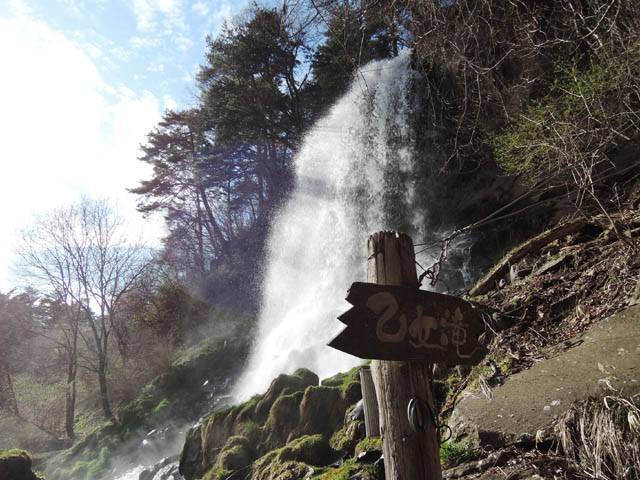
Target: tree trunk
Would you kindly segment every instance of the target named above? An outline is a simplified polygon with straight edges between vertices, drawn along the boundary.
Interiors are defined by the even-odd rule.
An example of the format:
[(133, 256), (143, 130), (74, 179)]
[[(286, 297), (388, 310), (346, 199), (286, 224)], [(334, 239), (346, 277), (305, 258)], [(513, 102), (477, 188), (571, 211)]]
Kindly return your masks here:
[(110, 420), (114, 419), (112, 413), (108, 396), (108, 389), (106, 375), (106, 360), (103, 354), (100, 354), (98, 376), (100, 389), (101, 401), (105, 417)]
[(75, 435), (74, 424), (75, 426), (75, 414), (76, 392), (77, 355), (75, 352), (69, 352), (69, 362), (67, 366), (67, 379), (66, 394), (65, 417), (65, 428), (66, 434), (69, 439), (74, 439)]
[[(410, 425), (407, 415), (407, 405), (414, 396), (427, 403), (435, 413), (435, 407), (429, 383), (430, 365), (414, 362), (381, 361), (373, 360), (371, 366), (380, 412), (380, 429), (383, 442), (383, 450), (386, 480), (441, 480), (441, 470), (437, 434), (432, 421), (424, 431), (414, 431)], [(379, 232), (369, 238), (368, 251), (367, 282), (387, 285), (398, 285), (418, 289), (413, 244), (411, 238), (406, 235), (393, 232)]]
[(203, 186), (199, 185), (198, 189), (202, 203), (205, 209), (206, 215), (208, 222), (205, 223), (205, 226), (209, 232), (212, 237), (213, 246), (215, 247), (215, 242), (218, 242), (220, 246), (224, 245), (225, 240), (220, 229), (213, 213), (213, 211), (206, 196), (206, 192)]
[(13, 386), (10, 373), (6, 372), (7, 383), (8, 387), (10, 396), (11, 396), (10, 400), (12, 404), (12, 407), (16, 416), (16, 417), (20, 417), (19, 409), (17, 400)]
[(76, 383), (74, 378), (71, 383), (67, 383), (66, 400), (65, 423), (65, 430), (66, 434), (69, 439), (75, 439), (75, 432), (74, 428), (75, 422), (75, 412), (76, 390)]

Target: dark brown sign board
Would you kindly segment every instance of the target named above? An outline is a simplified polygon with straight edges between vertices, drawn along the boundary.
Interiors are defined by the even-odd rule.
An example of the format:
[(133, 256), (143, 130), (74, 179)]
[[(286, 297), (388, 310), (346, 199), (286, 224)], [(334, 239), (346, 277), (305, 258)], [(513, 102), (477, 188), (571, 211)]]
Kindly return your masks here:
[(348, 326), (327, 345), (363, 359), (418, 361), (428, 363), (467, 364), (476, 365), (488, 351), (477, 342), (478, 335), (485, 330), (477, 313), (469, 303), (457, 297), (405, 287), (356, 282), (350, 287), (346, 300), (354, 306), (338, 318)]

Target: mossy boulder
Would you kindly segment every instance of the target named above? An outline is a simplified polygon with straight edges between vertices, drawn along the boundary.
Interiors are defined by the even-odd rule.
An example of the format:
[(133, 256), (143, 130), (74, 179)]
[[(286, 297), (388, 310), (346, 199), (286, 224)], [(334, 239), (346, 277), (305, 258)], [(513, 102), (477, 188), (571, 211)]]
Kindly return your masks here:
[(337, 387), (341, 388), (341, 390), (345, 390), (346, 386), (355, 381), (359, 381), (359, 372), (360, 366), (353, 368), (346, 372), (342, 372), (330, 377), (323, 379), (321, 383), (322, 386)]
[(343, 394), (339, 388), (331, 387), (318, 386), (316, 387), (309, 387), (305, 390), (304, 395), (300, 404), (300, 419), (297, 431), (298, 435), (302, 435), (321, 434), (328, 438), (337, 430), (341, 428), (343, 424), (344, 414), (349, 405)]
[(233, 436), (233, 432), (234, 420), (238, 410), (237, 407), (215, 413), (203, 421), (201, 433), (202, 443), (202, 462), (203, 470), (206, 471), (212, 467), (215, 463), (219, 452), (226, 442), (229, 437)]
[(13, 449), (9, 450), (0, 450), (0, 480), (40, 480), (31, 470), (32, 464), (32, 460), (30, 455), (27, 451), (19, 449)]
[(354, 454), (356, 457), (365, 452), (379, 451), (380, 453), (382, 450), (382, 442), (381, 437), (369, 437), (361, 440), (355, 447)]
[(330, 440), (330, 446), (335, 450), (341, 452), (345, 455), (349, 455), (353, 453), (353, 447), (356, 445), (347, 437), (346, 432), (344, 427), (339, 430), (333, 434)]
[[(360, 383), (354, 380), (354, 373), (342, 376), (335, 386), (318, 386), (318, 376), (306, 369), (299, 369), (292, 375), (281, 375), (274, 380), (264, 395), (255, 397), (243, 404), (215, 413), (204, 420), (201, 426), (189, 432), (181, 460), (180, 471), (187, 480), (204, 477), (210, 479), (222, 477), (247, 466), (252, 459), (262, 456), (254, 465), (254, 479), (293, 478), (302, 471), (305, 476), (309, 471), (303, 466), (310, 464), (317, 466), (340, 454), (329, 445), (329, 440), (335, 432), (343, 427), (346, 409), (361, 398)], [(349, 443), (347, 451), (352, 452), (355, 445), (360, 438), (358, 428), (354, 427), (348, 430), (346, 424), (343, 431)]]
[(271, 407), (268, 418), (264, 427), (264, 432), (266, 436), (264, 443), (258, 448), (262, 451), (267, 451), (280, 446), (287, 442), (291, 433), (298, 425), (300, 418), (300, 403), (305, 393), (298, 391), (294, 393), (278, 397)]
[(302, 379), (304, 385), (308, 386), (319, 385), (319, 378), (317, 374), (308, 369), (304, 368), (298, 368), (293, 374), (293, 376)]
[(294, 440), (288, 443), (278, 451), (278, 459), (283, 462), (292, 461), (297, 461), (316, 466), (324, 466), (329, 464), (336, 459), (336, 453), (330, 446), (327, 440), (321, 435), (305, 435)]
[(255, 452), (249, 441), (246, 437), (238, 436), (233, 436), (228, 439), (219, 455), (218, 455), (215, 468), (219, 470), (230, 471), (238, 470), (246, 467), (251, 463), (254, 458)]
[(258, 423), (263, 423), (267, 418), (272, 406), (278, 397), (299, 391), (303, 391), (307, 386), (314, 386), (319, 384), (319, 377), (314, 373), (306, 369), (299, 369), (292, 375), (282, 374), (272, 381), (269, 388), (265, 394), (256, 405), (255, 410), (255, 417)]
[(262, 464), (259, 463), (252, 474), (252, 480), (298, 480), (304, 478), (309, 478), (307, 474), (312, 473), (313, 469), (307, 465), (301, 462), (290, 461), (282, 463), (278, 462)]
[(310, 465), (317, 467), (327, 465), (335, 460), (337, 454), (322, 435), (308, 435), (296, 439), (276, 450), (271, 451), (255, 462), (251, 478), (255, 480), (296, 479), (305, 477), (311, 470)]
[(240, 423), (252, 422), (257, 423), (257, 413), (256, 415), (257, 406), (261, 401), (265, 395), (255, 395), (248, 401), (241, 405), (239, 410), (237, 414), (236, 421)]
[(358, 381), (352, 381), (346, 385), (342, 391), (344, 400), (347, 405), (352, 405), (356, 403), (362, 399), (362, 392), (361, 383)]
[(201, 424), (188, 430), (183, 449), (181, 453), (179, 464), (179, 471), (184, 477), (188, 479), (200, 477), (204, 473), (203, 469), (202, 454), (203, 450), (202, 445)]

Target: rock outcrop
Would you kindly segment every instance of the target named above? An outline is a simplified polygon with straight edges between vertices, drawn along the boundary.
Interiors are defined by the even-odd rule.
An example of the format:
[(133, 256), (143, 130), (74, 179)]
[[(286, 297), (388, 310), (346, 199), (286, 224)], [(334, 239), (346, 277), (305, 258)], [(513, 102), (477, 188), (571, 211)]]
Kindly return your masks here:
[(180, 471), (187, 480), (198, 478), (210, 471), (219, 472), (228, 472), (250, 467), (253, 462), (255, 478), (276, 479), (282, 463), (297, 462), (297, 468), (305, 470), (308, 465), (323, 466), (341, 455), (328, 444), (332, 436), (344, 426), (347, 407), (356, 404), (361, 397), (359, 382), (351, 380), (340, 386), (319, 385), (318, 376), (305, 369), (300, 369), (292, 375), (281, 375), (274, 379), (265, 395), (255, 397), (244, 404), (213, 414), (188, 432), (180, 463)]
[(469, 389), (458, 403), (452, 415), (450, 423), (456, 439), (466, 438), (483, 447), (501, 448), (508, 444), (527, 442), (534, 443), (552, 432), (554, 421), (561, 417), (576, 401), (622, 392), (626, 396), (632, 396), (640, 392), (640, 306), (633, 306), (606, 319), (589, 328), (584, 335), (556, 348), (549, 358), (534, 365), (528, 369), (508, 377), (503, 385), (493, 388), (491, 398)]
[(43, 480), (32, 471), (32, 460), (30, 455), (27, 451), (18, 449), (0, 451), (0, 480)]

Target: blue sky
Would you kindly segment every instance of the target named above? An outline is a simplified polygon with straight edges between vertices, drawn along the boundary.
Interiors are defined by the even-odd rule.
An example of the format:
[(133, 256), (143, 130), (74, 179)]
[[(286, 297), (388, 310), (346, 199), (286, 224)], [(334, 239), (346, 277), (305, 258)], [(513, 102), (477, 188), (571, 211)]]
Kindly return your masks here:
[(250, 4), (248, 0), (218, 1), (155, 0), (4, 0), (0, 6), (0, 184), (0, 292), (7, 292), (12, 285), (9, 273), (13, 246), (20, 230), (34, 214), (75, 201), (82, 195), (111, 198), (133, 223), (132, 229), (141, 230), (149, 243), (156, 242), (162, 233), (160, 220), (145, 223), (135, 211), (135, 198), (125, 191), (150, 175), (150, 168), (137, 160), (140, 145), (166, 109), (187, 108), (195, 103), (195, 75), (204, 58), (207, 34), (218, 34), (224, 20), (229, 20)]

